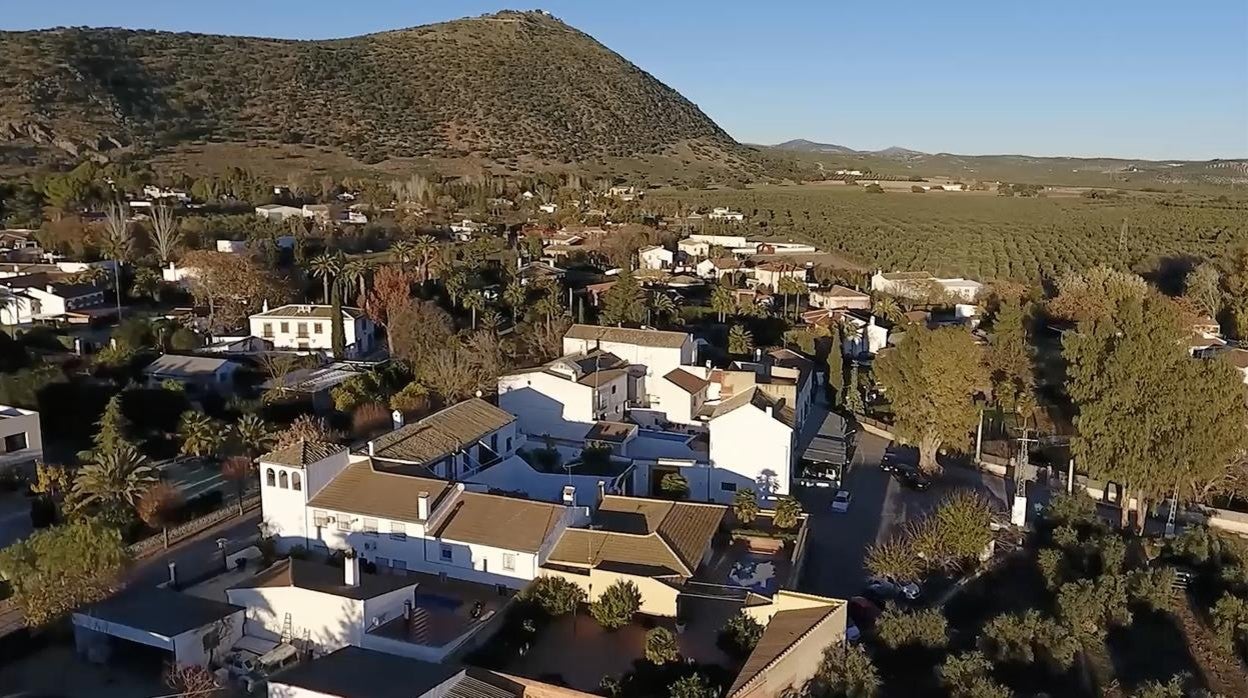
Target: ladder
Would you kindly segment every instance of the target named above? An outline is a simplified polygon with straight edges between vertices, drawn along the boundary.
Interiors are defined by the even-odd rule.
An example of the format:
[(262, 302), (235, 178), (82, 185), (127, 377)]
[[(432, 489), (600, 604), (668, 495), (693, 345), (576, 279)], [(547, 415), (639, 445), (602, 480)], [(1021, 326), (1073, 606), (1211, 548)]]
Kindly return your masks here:
[(280, 639), (281, 643), (285, 644), (289, 644), (293, 638), (292, 631), (292, 618), (290, 613), (285, 613)]

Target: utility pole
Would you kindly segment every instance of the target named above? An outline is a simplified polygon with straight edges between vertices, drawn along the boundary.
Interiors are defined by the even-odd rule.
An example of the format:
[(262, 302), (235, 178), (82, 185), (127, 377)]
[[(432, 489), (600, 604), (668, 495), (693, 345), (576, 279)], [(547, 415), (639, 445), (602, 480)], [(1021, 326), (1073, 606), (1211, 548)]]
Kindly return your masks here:
[(1015, 455), (1015, 465), (1014, 470), (1015, 490), (1011, 513), (1011, 524), (1017, 526), (1024, 526), (1026, 521), (1027, 503), (1026, 489), (1027, 477), (1027, 470), (1029, 466), (1028, 443), (1039, 443), (1039, 439), (1029, 438), (1025, 427), (1021, 436), (1017, 439), (1019, 446)]

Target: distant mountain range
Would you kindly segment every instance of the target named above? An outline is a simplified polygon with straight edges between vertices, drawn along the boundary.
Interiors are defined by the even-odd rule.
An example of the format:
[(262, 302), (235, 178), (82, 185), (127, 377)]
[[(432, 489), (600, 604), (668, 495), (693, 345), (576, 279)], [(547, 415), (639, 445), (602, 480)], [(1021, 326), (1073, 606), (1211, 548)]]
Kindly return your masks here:
[(875, 151), (856, 150), (843, 145), (822, 143), (796, 138), (767, 148), (794, 154), (799, 158), (812, 158), (829, 165), (843, 165), (885, 174), (912, 174), (916, 176), (943, 176), (971, 179), (1084, 186), (1112, 186), (1126, 184), (1166, 186), (1190, 184), (1203, 184), (1219, 186), (1248, 184), (1248, 159), (1221, 159), (1204, 161), (1058, 157), (1042, 157), (1022, 155), (961, 155), (946, 153), (927, 153), (897, 146)]

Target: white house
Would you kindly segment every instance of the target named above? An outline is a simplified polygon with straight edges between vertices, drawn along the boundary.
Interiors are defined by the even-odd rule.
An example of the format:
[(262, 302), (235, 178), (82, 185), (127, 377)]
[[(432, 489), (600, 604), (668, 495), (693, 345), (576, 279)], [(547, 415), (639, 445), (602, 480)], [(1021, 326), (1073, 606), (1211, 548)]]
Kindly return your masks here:
[(40, 416), (38, 412), (0, 404), (0, 468), (22, 464), (42, 459), (43, 455)]
[(846, 332), (842, 352), (846, 355), (876, 354), (888, 345), (889, 328), (877, 324), (875, 316), (858, 310), (858, 312), (840, 312), (840, 320), (845, 330), (853, 330)]
[(705, 259), (699, 262), (695, 268), (699, 276), (705, 279), (714, 280), (719, 280), (726, 273), (741, 271), (752, 271), (744, 269), (741, 262), (734, 258), (721, 258), (717, 259)]
[(708, 399), (709, 381), (705, 378), (706, 368), (697, 366), (687, 366), (673, 369), (665, 374), (646, 380), (646, 400), (629, 410), (631, 419), (639, 424), (667, 430), (675, 425), (702, 428), (699, 413)]
[(769, 262), (753, 267), (754, 281), (756, 285), (764, 286), (774, 291), (779, 291), (781, 280), (787, 278), (804, 285), (806, 281), (807, 271), (804, 266), (774, 262)]
[(137, 585), (107, 599), (80, 609), (71, 615), (77, 652), (91, 662), (106, 663), (117, 647), (127, 654), (133, 654), (133, 648), (117, 642), (137, 643), (163, 651), (173, 664), (180, 666), (204, 666), (220, 661), (243, 634), (245, 608), (164, 588)]
[(500, 377), (498, 384), (500, 407), (518, 418), (521, 430), (528, 435), (548, 435), (579, 440), (599, 421), (623, 421), (630, 393), (629, 364), (610, 352), (595, 350), (584, 354), (573, 354), (559, 358), (538, 367), (514, 372)]
[(164, 188), (154, 185), (146, 185), (143, 189), (143, 194), (149, 199), (158, 200), (171, 199), (181, 203), (189, 202), (191, 198), (187, 192), (182, 191), (169, 188)]
[(678, 251), (684, 254), (688, 259), (699, 260), (709, 256), (711, 246), (708, 242), (691, 238), (688, 238), (678, 241), (677, 246)]
[(725, 207), (714, 207), (710, 213), (708, 213), (706, 217), (711, 220), (719, 220), (739, 222), (744, 220), (744, 214)]
[(672, 268), (674, 261), (674, 255), (672, 251), (660, 246), (650, 246), (641, 249), (637, 252), (641, 268), (655, 270)]
[(264, 525), (274, 536), (279, 550), (286, 551), (296, 546), (322, 551), (350, 549), (377, 568), (397, 574), (413, 571), (516, 589), (533, 580), (563, 528), (584, 518), (584, 509), (469, 491), (465, 484), (419, 474), (423, 469), (398, 466), (366, 456), (350, 456), (345, 448), (302, 441), (259, 458)]
[(558, 210), (558, 205), (553, 203), (545, 203), (538, 206), (538, 209), (542, 212), (548, 214), (553, 214)]
[(872, 299), (868, 294), (840, 285), (835, 285), (829, 289), (809, 291), (808, 304), (813, 308), (830, 310), (843, 309), (851, 309), (870, 310), (872, 306)]
[(696, 349), (692, 335), (681, 332), (607, 327), (575, 324), (565, 333), (563, 341), (563, 354), (578, 354), (591, 352), (596, 349), (610, 353), (633, 365), (646, 366), (646, 378), (663, 375), (678, 367), (696, 364)]
[(367, 443), (368, 454), (389, 467), (416, 468), (435, 477), (463, 479), (500, 461), (515, 457), (523, 439), (513, 415), (478, 398), (473, 398), (453, 405), (411, 424), (403, 424), (401, 412), (395, 415), (395, 429)]
[[(312, 350), (332, 350), (332, 305), (290, 304), (249, 316), (249, 325), (251, 334), (271, 342), (276, 349), (311, 351)], [(375, 343), (375, 328), (373, 323), (359, 308), (343, 307), (342, 311), (346, 354), (350, 358), (359, 358), (373, 351)]]
[(297, 218), (301, 219), (305, 216), (302, 208), (278, 204), (267, 204), (255, 207), (255, 214), (259, 217), (263, 219), (278, 223), (282, 223), (291, 218)]
[(974, 302), (984, 287), (980, 282), (959, 277), (940, 278), (926, 272), (886, 272), (878, 271), (871, 277), (871, 290), (901, 297), (916, 299), (926, 299), (935, 294), (942, 294), (967, 302)]
[[(37, 285), (24, 285), (18, 282), (18, 277), (4, 284), (5, 288), (0, 293), (5, 300), (0, 309), (0, 322), (7, 325), (24, 324), (39, 320), (83, 321), (106, 307), (105, 287), (88, 284), (48, 283)], [(43, 275), (37, 274), (28, 278), (35, 278)]]
[(710, 438), (709, 456), (712, 467), (709, 475), (712, 479), (708, 488), (711, 501), (730, 502), (738, 489), (749, 487), (765, 498), (789, 494), (796, 444), (796, 414), (793, 408), (768, 395), (757, 387), (738, 393), (714, 406), (708, 426)]
[(149, 385), (155, 387), (168, 380), (174, 381), (180, 384), (192, 395), (229, 392), (233, 387), (234, 377), (239, 365), (233, 361), (216, 357), (163, 354), (145, 367), (143, 371)]
[(739, 235), (695, 234), (691, 234), (688, 238), (688, 240), (699, 242), (703, 242), (711, 246), (716, 246), (728, 249), (741, 248), (748, 247), (750, 244), (745, 236)]

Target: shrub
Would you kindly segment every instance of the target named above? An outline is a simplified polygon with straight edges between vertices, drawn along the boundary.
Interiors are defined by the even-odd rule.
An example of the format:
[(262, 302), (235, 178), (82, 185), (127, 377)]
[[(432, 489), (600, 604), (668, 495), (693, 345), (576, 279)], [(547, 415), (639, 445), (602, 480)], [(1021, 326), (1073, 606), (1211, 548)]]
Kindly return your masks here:
[(392, 424), (390, 412), (382, 405), (377, 403), (366, 403), (356, 408), (352, 416), (352, 430), (357, 437), (364, 438), (387, 430)]
[(876, 629), (880, 641), (888, 647), (894, 649), (906, 646), (917, 646), (932, 649), (944, 648), (948, 641), (948, 631), (946, 618), (936, 609), (927, 609), (910, 612), (905, 612), (891, 606), (877, 619)]
[(645, 644), (645, 658), (654, 665), (661, 665), (678, 661), (679, 655), (679, 648), (677, 639), (672, 632), (661, 626), (647, 632)]
[(899, 580), (913, 580), (918, 578), (924, 570), (923, 560), (919, 558), (907, 539), (900, 537), (878, 544), (868, 549), (864, 564), (866, 569), (875, 577), (889, 577)]
[(169, 341), (170, 350), (180, 352), (186, 352), (193, 351), (200, 348), (203, 344), (203, 338), (193, 331), (184, 327), (180, 327), (171, 334)]
[(688, 494), (689, 490), (687, 478), (677, 473), (668, 473), (663, 476), (660, 483), (660, 489), (664, 496), (673, 499), (684, 499)]
[(952, 698), (1008, 698), (1012, 695), (1007, 688), (995, 682), (991, 676), (991, 665), (981, 652), (973, 651), (958, 655), (950, 656), (940, 668), (941, 682)]
[(753, 489), (746, 488), (737, 491), (734, 496), (733, 505), (734, 514), (739, 522), (744, 525), (752, 523), (756, 518), (759, 512), (759, 506), (756, 493)]
[(738, 659), (743, 659), (751, 653), (757, 644), (764, 630), (763, 626), (751, 617), (743, 613), (739, 613), (730, 619), (721, 630), (717, 639), (717, 645), (726, 653)]
[(672, 683), (669, 689), (669, 698), (716, 698), (718, 693), (706, 678), (700, 674), (695, 673), (684, 677)]
[(522, 593), (521, 598), (535, 604), (550, 616), (559, 616), (574, 612), (579, 604), (585, 601), (585, 591), (578, 585), (568, 580), (558, 577), (542, 576), (532, 582)]
[(847, 698), (873, 698), (879, 691), (881, 681), (878, 671), (864, 648), (860, 645), (837, 644), (825, 648), (818, 670), (808, 683), (802, 696), (843, 696)]
[(620, 580), (608, 587), (590, 607), (591, 616), (602, 626), (609, 630), (616, 630), (629, 624), (640, 606), (641, 596), (639, 589), (633, 582)]
[(794, 497), (781, 497), (777, 502), (775, 511), (773, 517), (773, 522), (776, 527), (783, 529), (792, 529), (797, 528), (801, 520), (802, 509), (800, 504)]

